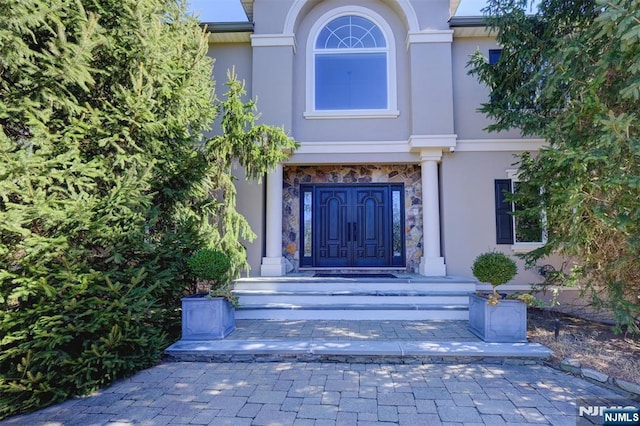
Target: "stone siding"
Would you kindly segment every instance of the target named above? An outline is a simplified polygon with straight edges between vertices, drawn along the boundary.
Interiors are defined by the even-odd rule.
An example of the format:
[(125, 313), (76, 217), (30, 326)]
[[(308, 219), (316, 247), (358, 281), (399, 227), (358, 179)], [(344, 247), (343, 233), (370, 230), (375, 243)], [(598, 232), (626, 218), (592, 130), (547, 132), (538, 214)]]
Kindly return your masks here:
[(285, 166), (283, 170), (283, 253), (286, 259), (292, 264), (294, 271), (298, 270), (299, 264), (301, 243), (300, 238), (300, 185), (316, 183), (404, 183), (405, 193), (405, 233), (406, 271), (410, 273), (417, 273), (422, 252), (422, 204), (421, 169), (419, 165), (404, 164), (402, 165), (341, 165), (319, 166)]

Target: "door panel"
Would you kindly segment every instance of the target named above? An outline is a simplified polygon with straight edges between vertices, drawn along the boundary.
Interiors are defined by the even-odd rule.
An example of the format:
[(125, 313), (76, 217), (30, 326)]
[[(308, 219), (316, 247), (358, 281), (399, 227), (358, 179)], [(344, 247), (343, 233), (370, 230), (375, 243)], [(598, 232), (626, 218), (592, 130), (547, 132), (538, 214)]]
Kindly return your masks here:
[(318, 200), (315, 206), (316, 210), (314, 228), (314, 234), (316, 237), (316, 246), (314, 251), (317, 255), (317, 266), (323, 267), (326, 266), (348, 266), (350, 262), (349, 250), (350, 252), (349, 242), (347, 237), (349, 220), (348, 201), (351, 195), (349, 188), (326, 188), (320, 187), (316, 189), (316, 195), (315, 199)]
[(354, 242), (356, 255), (353, 262), (354, 266), (368, 267), (383, 266), (389, 266), (389, 216), (388, 187), (366, 188), (354, 188), (355, 208), (355, 222), (356, 226)]
[(320, 267), (380, 267), (391, 266), (391, 207), (389, 187), (385, 186), (317, 186), (314, 191), (314, 225), (314, 265)]

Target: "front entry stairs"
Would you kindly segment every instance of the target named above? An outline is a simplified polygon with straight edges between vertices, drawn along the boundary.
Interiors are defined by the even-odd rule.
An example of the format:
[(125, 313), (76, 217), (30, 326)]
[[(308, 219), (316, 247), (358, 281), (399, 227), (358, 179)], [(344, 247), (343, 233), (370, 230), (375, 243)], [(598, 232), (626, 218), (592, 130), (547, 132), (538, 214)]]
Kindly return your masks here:
[(475, 281), (461, 277), (428, 277), (404, 274), (396, 274), (396, 278), (369, 278), (364, 274), (357, 278), (294, 276), (267, 278), (248, 278), (240, 279), (235, 283), (234, 292), (238, 297), (240, 305), (236, 310), (236, 319), (303, 320), (468, 320), (468, 295), (475, 292), (476, 286)]
[(264, 362), (277, 361), (387, 363), (481, 362), (500, 363), (535, 363), (550, 357), (551, 351), (538, 343), (485, 343), (468, 331), (468, 313), (469, 295), (476, 291), (476, 281), (461, 277), (428, 277), (406, 274), (395, 274), (396, 278), (357, 277), (353, 278), (313, 277), (309, 274), (298, 274), (282, 277), (239, 278), (234, 287), (234, 293), (238, 296), (240, 305), (235, 311), (236, 330), (222, 340), (180, 340), (166, 349), (165, 353), (169, 361), (232, 362)]

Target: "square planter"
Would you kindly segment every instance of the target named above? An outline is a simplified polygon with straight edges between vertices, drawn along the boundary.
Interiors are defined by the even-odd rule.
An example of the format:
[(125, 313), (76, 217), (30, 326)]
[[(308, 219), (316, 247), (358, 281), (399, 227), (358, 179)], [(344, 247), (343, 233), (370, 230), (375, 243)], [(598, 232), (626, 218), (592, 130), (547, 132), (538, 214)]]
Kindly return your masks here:
[(233, 306), (230, 302), (223, 298), (217, 297), (209, 297), (205, 294), (199, 294), (182, 298), (182, 340), (202, 340), (223, 339), (235, 329), (235, 310)]
[(469, 295), (469, 330), (474, 334), (487, 342), (506, 343), (527, 342), (526, 331), (527, 333), (527, 305), (519, 300), (503, 299), (496, 305), (491, 305), (487, 304), (487, 298), (476, 295)]

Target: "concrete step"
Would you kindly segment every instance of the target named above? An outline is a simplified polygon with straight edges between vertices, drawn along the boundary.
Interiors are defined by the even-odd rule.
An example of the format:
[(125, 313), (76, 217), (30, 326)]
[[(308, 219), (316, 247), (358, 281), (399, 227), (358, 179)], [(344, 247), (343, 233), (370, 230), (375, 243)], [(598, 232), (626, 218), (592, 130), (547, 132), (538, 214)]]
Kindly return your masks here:
[(462, 292), (471, 293), (476, 291), (476, 282), (462, 277), (414, 278), (404, 278), (390, 279), (386, 278), (360, 279), (299, 277), (291, 278), (276, 277), (272, 278), (266, 277), (259, 277), (255, 278), (245, 278), (237, 280), (234, 284), (235, 290), (239, 292), (258, 291), (296, 292), (358, 292), (373, 293), (378, 292), (382, 293), (423, 292)]
[(329, 278), (303, 277), (247, 278), (238, 280), (234, 286), (234, 294), (238, 296), (240, 305), (236, 310), (236, 319), (304, 320), (368, 320), (372, 319), (387, 320), (468, 320), (469, 295), (475, 291), (475, 281), (457, 277), (438, 277), (434, 278), (406, 275), (395, 278)]
[(416, 309), (381, 309), (377, 308), (355, 309), (350, 306), (343, 309), (337, 307), (332, 309), (309, 307), (305, 309), (256, 308), (244, 308), (236, 309), (236, 319), (294, 320), (394, 320), (415, 321), (422, 320), (454, 320), (469, 321), (469, 312), (465, 306), (435, 307)]
[(482, 362), (515, 364), (519, 363), (528, 364), (542, 361), (552, 356), (552, 351), (544, 346), (534, 343), (493, 343), (461, 341), (395, 341), (379, 340), (353, 341), (337, 340), (333, 341), (311, 340), (219, 340), (215, 341), (178, 341), (164, 351), (172, 361), (233, 362), (277, 361), (319, 361), (373, 363), (388, 362), (395, 363)]
[(243, 292), (234, 291), (240, 300), (242, 306), (253, 305), (262, 305), (281, 304), (293, 306), (316, 305), (332, 305), (341, 304), (348, 305), (355, 304), (359, 305), (396, 304), (403, 305), (424, 304), (437, 305), (446, 304), (469, 305), (469, 294), (457, 292), (422, 292), (400, 293), (389, 293), (383, 292), (376, 294), (364, 292), (281, 292), (268, 291), (266, 292), (254, 291)]

